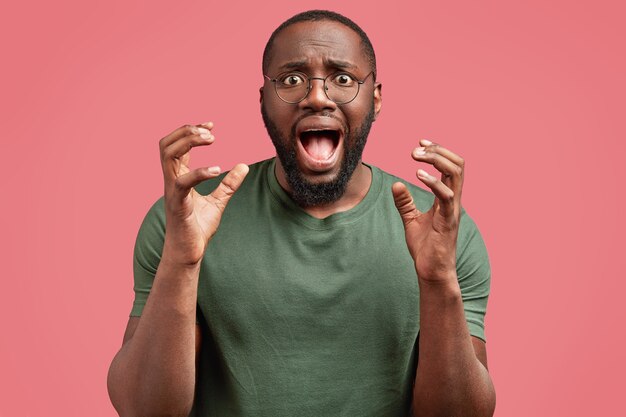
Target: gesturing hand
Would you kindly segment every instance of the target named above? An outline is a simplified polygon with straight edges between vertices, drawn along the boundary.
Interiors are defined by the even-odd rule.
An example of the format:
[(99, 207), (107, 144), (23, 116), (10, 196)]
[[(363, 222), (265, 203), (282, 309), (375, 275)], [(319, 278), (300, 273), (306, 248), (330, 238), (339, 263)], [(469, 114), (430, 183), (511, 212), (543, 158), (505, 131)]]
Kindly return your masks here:
[(432, 190), (435, 196), (434, 204), (428, 212), (421, 212), (415, 207), (412, 197), (404, 184), (398, 182), (393, 185), (392, 190), (396, 206), (402, 218), (404, 225), (407, 245), (410, 253), (414, 260), (417, 273), (420, 281), (431, 282), (441, 282), (452, 278), (456, 279), (456, 246), (461, 208), (461, 196), (464, 173), (464, 160), (452, 152), (438, 145), (426, 140), (420, 140), (420, 147), (413, 151), (412, 156), (415, 160), (432, 164), (441, 174), (441, 180), (420, 169), (417, 172), (417, 177)]
[(172, 261), (190, 265), (197, 264), (202, 259), (208, 243), (218, 228), (222, 214), (230, 198), (242, 183), (249, 170), (245, 164), (237, 164), (223, 179), (219, 185), (210, 195), (202, 196), (193, 187), (205, 180), (219, 175), (221, 169), (217, 166), (199, 168), (192, 171), (189, 169), (190, 151), (193, 147), (210, 145), (215, 140), (211, 132), (214, 124), (210, 122), (195, 126), (187, 125), (179, 128), (159, 141), (161, 161), (163, 170), (166, 219), (166, 235), (165, 244), (168, 248), (168, 254), (173, 257)]

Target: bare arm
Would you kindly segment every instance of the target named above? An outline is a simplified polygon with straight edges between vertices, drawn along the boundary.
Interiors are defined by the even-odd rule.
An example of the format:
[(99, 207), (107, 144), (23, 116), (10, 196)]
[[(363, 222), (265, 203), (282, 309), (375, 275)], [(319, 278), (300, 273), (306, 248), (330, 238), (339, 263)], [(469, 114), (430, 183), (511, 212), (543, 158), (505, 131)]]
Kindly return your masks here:
[[(123, 345), (112, 365), (110, 371), (110, 377), (109, 382), (113, 381), (112, 374), (116, 372), (123, 372), (123, 370), (115, 369), (115, 366), (124, 360), (116, 358), (127, 354), (123, 352), (127, 351), (127, 343), (132, 339), (140, 321), (140, 317), (130, 317), (124, 334)], [(201, 345), (201, 340), (202, 340), (200, 327), (196, 325), (195, 338), (195, 356), (196, 370), (197, 367)], [(113, 399), (114, 394), (112, 390), (117, 389), (123, 392), (129, 390), (123, 385), (130, 384), (131, 380), (129, 375), (124, 374), (121, 379), (122, 383), (118, 386), (109, 386), (110, 394)], [(121, 410), (122, 406), (121, 404), (117, 407), (118, 413), (122, 414)], [(123, 395), (118, 395), (115, 396), (123, 399)], [(151, 377), (148, 379), (154, 379), (157, 377)], [(123, 415), (129, 414), (128, 412)]]
[(167, 266), (162, 261), (155, 277), (154, 284), (141, 317), (131, 317), (124, 337), (123, 346), (113, 360), (108, 374), (108, 387), (111, 401), (121, 417), (136, 416), (165, 415), (169, 416), (188, 415), (192, 405), (195, 386), (195, 370), (196, 346), (199, 342), (195, 321), (196, 317), (195, 310), (198, 273), (193, 270), (182, 270)]
[(462, 299), (456, 271), (456, 248), (461, 209), (460, 203), (464, 172), (464, 161), (456, 154), (438, 145), (422, 139), (421, 146), (412, 153), (415, 160), (432, 164), (441, 174), (440, 180), (422, 170), (418, 170), (417, 177), (435, 193), (434, 205), (427, 213), (417, 210), (410, 194), (402, 183), (394, 183), (393, 190), (395, 202), (404, 223), (408, 249), (415, 263), (420, 291), (420, 321), (419, 354), (413, 399), (415, 417), (444, 416), (461, 416), (489, 417), (493, 415), (495, 404), (495, 393), (487, 368), (487, 357), (484, 343), (470, 335), (465, 318)]
[(210, 240), (218, 228), (222, 213), (231, 197), (241, 184), (249, 169), (243, 164), (238, 165), (226, 175), (214, 192), (207, 196), (199, 195), (192, 187), (219, 174), (219, 168), (201, 168), (191, 171), (188, 167), (191, 147), (210, 145), (214, 139), (210, 131), (212, 123), (196, 126), (183, 126), (161, 140), (159, 144), (164, 177), (166, 227), (163, 251), (151, 290), (140, 318), (130, 318), (123, 345), (110, 366), (107, 383), (111, 400), (120, 416), (187, 416), (193, 404), (196, 375), (196, 361), (200, 338), (196, 325), (197, 290), (200, 264)]
[(453, 287), (427, 288), (420, 284), (420, 321), (419, 362), (417, 367), (413, 399), (415, 416), (470, 416), (485, 417), (492, 416), (495, 408), (495, 392), (487, 368), (487, 356), (484, 342), (470, 335), (465, 319), (460, 291)]

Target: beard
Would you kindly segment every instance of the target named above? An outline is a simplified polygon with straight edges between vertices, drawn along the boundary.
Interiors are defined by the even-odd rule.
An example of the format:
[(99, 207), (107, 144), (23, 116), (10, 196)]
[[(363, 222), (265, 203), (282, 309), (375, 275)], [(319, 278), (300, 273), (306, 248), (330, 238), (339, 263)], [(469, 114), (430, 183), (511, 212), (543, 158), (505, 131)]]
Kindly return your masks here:
[[(303, 175), (298, 165), (296, 153), (297, 142), (296, 131), (296, 123), (291, 127), (290, 137), (284, 137), (266, 111), (264, 104), (261, 105), (261, 111), (264, 123), (286, 175), (286, 179), (291, 189), (291, 197), (295, 203), (302, 207), (311, 207), (325, 205), (339, 200), (345, 192), (349, 181), (361, 160), (363, 152), (371, 126), (374, 120), (374, 107), (373, 103), (362, 124), (354, 130), (345, 129), (344, 146), (344, 153), (338, 174), (335, 178), (327, 182), (315, 183), (308, 181)], [(321, 114), (324, 116), (333, 117), (329, 114)]]

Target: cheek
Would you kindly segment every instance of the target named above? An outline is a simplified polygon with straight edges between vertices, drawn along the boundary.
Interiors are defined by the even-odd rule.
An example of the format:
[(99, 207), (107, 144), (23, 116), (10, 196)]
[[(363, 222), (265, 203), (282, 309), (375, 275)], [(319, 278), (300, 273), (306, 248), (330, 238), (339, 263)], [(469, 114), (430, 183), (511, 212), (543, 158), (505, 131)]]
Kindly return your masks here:
[(263, 101), (262, 106), (264, 106), (265, 111), (270, 118), (275, 122), (280, 129), (284, 130), (291, 129), (291, 124), (295, 117), (294, 108), (295, 106), (285, 103), (276, 97), (267, 97), (267, 94)]
[(262, 112), (266, 115), (264, 116), (271, 124), (271, 128), (284, 139), (291, 137), (291, 119), (283, 107), (279, 104), (264, 100), (261, 104)]
[(345, 109), (344, 112), (345, 116), (348, 121), (352, 133), (355, 129), (359, 129), (366, 120), (369, 113), (370, 113), (373, 104), (371, 101), (367, 103), (360, 103), (349, 109)]
[(264, 89), (262, 97), (262, 104), (270, 116), (274, 118), (285, 109), (281, 109), (283, 103), (277, 96), (272, 86), (269, 86)]

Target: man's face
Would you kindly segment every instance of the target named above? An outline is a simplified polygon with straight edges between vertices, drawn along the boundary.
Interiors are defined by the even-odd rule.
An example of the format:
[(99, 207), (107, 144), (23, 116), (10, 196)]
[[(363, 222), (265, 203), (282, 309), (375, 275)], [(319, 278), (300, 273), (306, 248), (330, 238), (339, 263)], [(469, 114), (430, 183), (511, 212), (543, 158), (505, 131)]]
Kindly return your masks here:
[(305, 99), (295, 104), (286, 103), (277, 96), (272, 82), (267, 79), (261, 90), (261, 110), (266, 127), (277, 152), (277, 175), (284, 173), (292, 198), (302, 206), (316, 206), (334, 202), (342, 196), (355, 169), (360, 163), (362, 153), (371, 125), (381, 108), (380, 84), (375, 84), (372, 75), (368, 76), (372, 69), (366, 55), (362, 51), (360, 36), (347, 27), (334, 21), (299, 22), (286, 28), (275, 38), (266, 74), (271, 78), (290, 71), (301, 72), (310, 77), (324, 78), (339, 71), (345, 71), (359, 80), (365, 80), (356, 98), (349, 103), (337, 105), (326, 96), (322, 80), (311, 80), (311, 90)]

